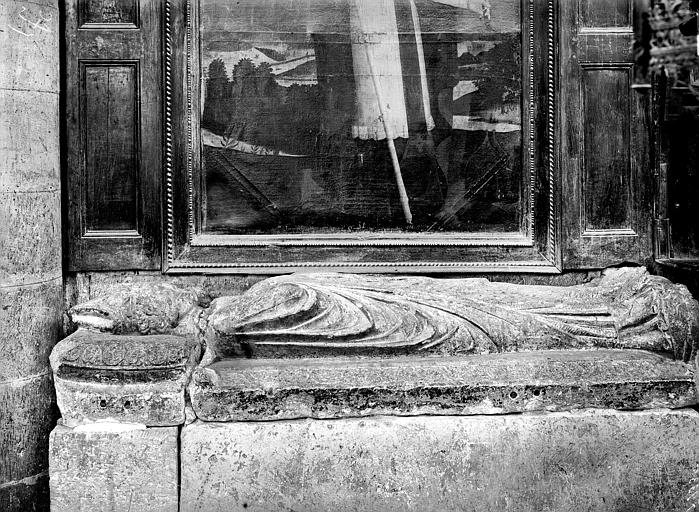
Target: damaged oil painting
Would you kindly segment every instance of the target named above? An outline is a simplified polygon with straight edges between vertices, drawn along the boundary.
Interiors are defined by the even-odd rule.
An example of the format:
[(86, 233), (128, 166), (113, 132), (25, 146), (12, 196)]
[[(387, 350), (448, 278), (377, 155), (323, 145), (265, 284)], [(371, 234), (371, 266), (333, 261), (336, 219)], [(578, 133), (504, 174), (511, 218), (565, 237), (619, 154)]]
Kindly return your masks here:
[(522, 222), (523, 191), (527, 181), (523, 155), (522, 106), (524, 99), (522, 3), (512, 0), (309, 0), (291, 2), (272, 0), (208, 0), (200, 3), (200, 45), (203, 232), (238, 234), (307, 234), (359, 231), (400, 231), (409, 227), (418, 232), (517, 232)]

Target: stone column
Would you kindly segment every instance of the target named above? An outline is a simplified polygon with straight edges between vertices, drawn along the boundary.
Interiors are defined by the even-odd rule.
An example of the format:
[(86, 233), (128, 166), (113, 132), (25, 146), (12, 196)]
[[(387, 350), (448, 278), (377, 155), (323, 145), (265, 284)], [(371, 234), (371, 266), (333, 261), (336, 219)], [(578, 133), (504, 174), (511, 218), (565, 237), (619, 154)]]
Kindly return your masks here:
[(48, 510), (48, 437), (56, 418), (54, 395), (48, 357), (61, 332), (63, 289), (62, 284), (59, 131), (59, 13), (57, 0), (3, 0), (0, 4), (0, 511)]

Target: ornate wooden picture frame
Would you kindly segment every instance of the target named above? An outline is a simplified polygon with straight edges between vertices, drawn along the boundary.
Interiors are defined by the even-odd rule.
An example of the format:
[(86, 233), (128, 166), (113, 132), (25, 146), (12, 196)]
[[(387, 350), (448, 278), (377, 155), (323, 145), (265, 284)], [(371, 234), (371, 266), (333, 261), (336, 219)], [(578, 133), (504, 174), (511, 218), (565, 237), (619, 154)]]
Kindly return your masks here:
[(562, 271), (559, 217), (560, 186), (558, 158), (555, 150), (557, 65), (556, 58), (557, 9), (553, 0), (522, 0), (523, 127), (522, 156), (528, 179), (521, 202), (523, 213), (519, 233), (420, 233), (408, 231), (386, 235), (369, 232), (333, 234), (256, 235), (211, 234), (202, 232), (202, 174), (199, 105), (201, 78), (199, 71), (199, 0), (166, 0), (164, 7), (164, 197), (163, 262), (167, 273), (227, 273), (274, 274), (298, 271), (327, 271), (405, 273), (511, 272), (556, 273)]

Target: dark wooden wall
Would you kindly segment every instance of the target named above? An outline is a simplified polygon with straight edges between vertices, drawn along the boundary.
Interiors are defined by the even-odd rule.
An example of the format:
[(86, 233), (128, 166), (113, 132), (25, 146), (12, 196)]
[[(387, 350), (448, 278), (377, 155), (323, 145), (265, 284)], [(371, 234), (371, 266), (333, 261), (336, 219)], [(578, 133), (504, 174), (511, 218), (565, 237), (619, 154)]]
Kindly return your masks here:
[[(164, 3), (159, 1), (120, 0), (116, 2), (68, 0), (66, 4), (66, 103), (68, 228), (69, 270), (161, 269), (161, 186), (163, 162), (162, 61)], [(652, 255), (652, 206), (649, 143), (650, 110), (648, 96), (631, 90), (633, 75), (633, 0), (555, 0), (555, 24), (553, 35), (557, 41), (553, 74), (556, 94), (556, 135), (555, 152), (563, 264), (564, 268), (598, 268), (625, 262), (645, 263)]]
[(160, 269), (160, 186), (162, 163), (161, 39), (162, 1), (122, 0), (111, 2), (96, 0), (66, 1), (66, 60), (65, 85), (66, 94), (67, 182), (69, 233), (68, 256), (70, 270)]
[(563, 260), (565, 268), (582, 268), (599, 267), (626, 262), (644, 262), (652, 256), (652, 208), (650, 156), (650, 109), (648, 93), (632, 91), (633, 69), (633, 0), (571, 0), (559, 2), (559, 117), (559, 154), (562, 177), (562, 199)]

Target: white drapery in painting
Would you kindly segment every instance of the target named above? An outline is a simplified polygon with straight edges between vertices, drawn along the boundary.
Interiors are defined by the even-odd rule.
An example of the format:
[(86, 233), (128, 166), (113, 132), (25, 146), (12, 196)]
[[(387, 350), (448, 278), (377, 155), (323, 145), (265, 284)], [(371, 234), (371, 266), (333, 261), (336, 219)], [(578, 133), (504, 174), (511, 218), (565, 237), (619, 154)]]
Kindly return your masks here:
[[(386, 138), (408, 138), (408, 118), (404, 88), (398, 26), (396, 15), (395, 0), (352, 0), (350, 10), (350, 30), (352, 49), (353, 71), (357, 94), (355, 120), (352, 129), (354, 138), (382, 140)], [(431, 113), (419, 18), (414, 0), (409, 0), (418, 58), (418, 67), (420, 74), (422, 101), (427, 131), (433, 129), (434, 125)], [(439, 3), (470, 10), (485, 18), (490, 16), (490, 0), (432, 0)]]

